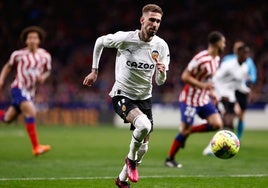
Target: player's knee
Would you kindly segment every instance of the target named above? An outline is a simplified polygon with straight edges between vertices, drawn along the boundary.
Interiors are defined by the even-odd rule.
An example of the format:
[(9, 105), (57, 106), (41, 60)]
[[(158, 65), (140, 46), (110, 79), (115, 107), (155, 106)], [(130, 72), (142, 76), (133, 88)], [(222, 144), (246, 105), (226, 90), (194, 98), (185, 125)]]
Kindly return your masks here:
[(8, 124), (12, 123), (13, 119), (9, 118), (8, 118), (5, 116), (3, 116), (1, 120), (3, 121), (1, 122)]
[(224, 128), (223, 127), (223, 123), (222, 119), (218, 119), (220, 118), (216, 119), (217, 120), (210, 122), (212, 123), (209, 123), (213, 130), (216, 130)]
[(151, 128), (152, 125), (150, 121), (145, 114), (140, 114), (142, 115), (138, 115), (134, 121), (134, 126), (135, 124), (136, 129), (140, 130), (143, 134), (147, 135), (150, 132)]
[(221, 122), (213, 124), (212, 128), (215, 130), (218, 130), (223, 128), (223, 123), (219, 123)]

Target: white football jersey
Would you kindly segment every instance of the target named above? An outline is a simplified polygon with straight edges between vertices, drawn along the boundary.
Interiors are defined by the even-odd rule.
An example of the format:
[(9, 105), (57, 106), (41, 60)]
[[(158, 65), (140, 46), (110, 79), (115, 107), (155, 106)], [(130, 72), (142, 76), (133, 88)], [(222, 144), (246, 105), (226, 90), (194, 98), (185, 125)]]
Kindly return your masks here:
[(154, 36), (152, 40), (148, 42), (141, 41), (138, 35), (139, 30), (134, 31), (130, 31), (126, 32), (120, 31), (113, 34), (109, 34), (102, 37), (102, 43), (104, 47), (117, 49), (116, 61), (115, 66), (115, 82), (111, 91), (109, 94), (111, 97), (119, 95), (125, 96), (131, 99), (136, 100), (143, 100), (152, 97), (152, 79), (154, 74), (156, 70), (156, 61), (152, 58), (156, 57), (158, 61), (164, 63), (167, 72), (170, 59), (169, 49), (166, 42), (158, 36)]
[(244, 81), (247, 77), (248, 73), (248, 67), (245, 63), (239, 64), (236, 58), (228, 61), (229, 62), (222, 63), (220, 67), (216, 73), (213, 78), (214, 86), (216, 95), (219, 100), (223, 97), (227, 97), (229, 100), (229, 102), (234, 102), (236, 101), (235, 94), (235, 90), (244, 90), (244, 92), (249, 92), (249, 88), (246, 86)]

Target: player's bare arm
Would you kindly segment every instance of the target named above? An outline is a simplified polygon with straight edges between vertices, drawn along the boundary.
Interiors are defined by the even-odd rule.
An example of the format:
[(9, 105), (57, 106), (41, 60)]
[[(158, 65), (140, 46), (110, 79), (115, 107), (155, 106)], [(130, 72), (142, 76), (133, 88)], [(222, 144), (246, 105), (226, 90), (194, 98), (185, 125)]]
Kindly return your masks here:
[(52, 72), (48, 71), (44, 73), (38, 77), (38, 83), (43, 84), (50, 75), (51, 73)]
[(199, 81), (191, 75), (191, 73), (186, 69), (185, 69), (182, 75), (182, 79), (183, 81), (188, 83), (196, 87), (205, 89), (210, 90), (213, 88), (213, 84), (210, 82), (201, 82)]
[(8, 74), (11, 72), (12, 68), (8, 63), (6, 63), (3, 68), (0, 75), (0, 90), (3, 88), (5, 80)]

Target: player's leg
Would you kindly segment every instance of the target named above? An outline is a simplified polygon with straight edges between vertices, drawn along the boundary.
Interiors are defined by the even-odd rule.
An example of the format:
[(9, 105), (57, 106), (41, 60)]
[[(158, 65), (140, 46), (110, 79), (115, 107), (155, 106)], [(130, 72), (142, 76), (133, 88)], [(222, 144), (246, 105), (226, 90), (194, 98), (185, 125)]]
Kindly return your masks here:
[(201, 107), (197, 107), (197, 112), (200, 117), (207, 120), (207, 123), (203, 123), (199, 125), (195, 125), (191, 127), (191, 133), (200, 132), (208, 132), (217, 130), (221, 128), (222, 128), (223, 125), (221, 116), (218, 112), (216, 108), (212, 103), (208, 103), (208, 104)]
[(170, 167), (180, 168), (183, 166), (182, 165), (176, 162), (175, 157), (178, 152), (179, 152), (180, 148), (184, 148), (186, 140), (191, 132), (191, 126), (194, 120), (194, 117), (196, 113), (196, 108), (194, 107), (188, 106), (184, 103), (180, 103), (181, 123), (181, 129), (174, 139), (170, 147), (168, 154), (168, 156), (165, 161), (165, 166)]
[(240, 140), (244, 131), (245, 121), (244, 123), (244, 118), (245, 110), (241, 110), (240, 114), (238, 116), (237, 131), (237, 136), (239, 140)]
[(12, 106), (11, 106), (6, 110), (8, 111), (5, 111), (1, 110), (0, 113), (0, 118), (2, 122), (6, 123), (10, 123), (17, 118), (17, 117), (20, 113), (20, 112), (16, 107)]
[(130, 143), (129, 152), (126, 159), (128, 177), (131, 181), (136, 182), (138, 181), (137, 161), (137, 152), (141, 146), (144, 140), (149, 133), (151, 129), (152, 125), (150, 120), (148, 118), (139, 108), (135, 108), (131, 110), (130, 110), (127, 116), (126, 117), (127, 121), (131, 122), (134, 126), (135, 128), (133, 132), (131, 141)]
[(186, 123), (181, 122), (181, 131), (177, 134), (172, 143), (169, 150), (168, 155), (168, 156), (165, 161), (165, 165), (166, 167), (177, 168), (181, 168), (182, 166), (182, 164), (178, 163), (175, 159), (175, 157), (179, 151), (181, 149), (179, 148), (184, 148), (185, 144), (186, 141), (190, 133), (190, 129), (189, 125), (184, 124)]
[(244, 129), (245, 124), (244, 119), (244, 115), (247, 107), (248, 99), (248, 94), (245, 94), (238, 91), (236, 91), (236, 98), (238, 102), (240, 109), (240, 113), (237, 114), (238, 118), (237, 131), (237, 136), (240, 140), (241, 139)]
[(141, 145), (137, 152), (137, 160), (136, 160), (138, 164), (141, 164), (142, 160), (144, 156), (147, 152), (149, 147), (149, 139), (150, 135), (148, 134)]
[(21, 96), (21, 93), (19, 89), (13, 89), (15, 88), (11, 89), (11, 96), (12, 100), (11, 105), (7, 110), (8, 111), (0, 110), (0, 120), (5, 123), (10, 123), (18, 117), (18, 116), (21, 112), (19, 105), (21, 100), (25, 100), (26, 99)]
[(117, 181), (120, 184), (124, 184), (128, 183), (128, 179), (134, 182), (138, 182), (137, 158), (137, 152), (142, 144), (142, 143), (147, 135), (148, 135), (150, 131), (152, 126), (151, 122), (145, 114), (138, 108), (137, 104), (133, 101), (125, 97), (121, 96), (117, 96), (112, 98), (113, 102), (113, 105), (116, 112), (124, 121), (126, 123), (130, 122), (134, 127), (135, 128), (133, 132), (129, 148), (129, 151), (125, 160), (125, 164), (120, 173), (118, 178), (116, 180), (116, 185), (118, 185)]
[(152, 105), (151, 100), (147, 100), (139, 102), (139, 107), (143, 113), (147, 116), (151, 123), (151, 128), (150, 133), (148, 133), (146, 137), (144, 139), (140, 147), (137, 152), (137, 163), (140, 164), (141, 164), (142, 160), (144, 156), (147, 152), (149, 148), (149, 143), (150, 135), (153, 131), (153, 122), (152, 109)]
[[(221, 129), (223, 125), (222, 119), (219, 113), (213, 113), (215, 114), (211, 114), (207, 119), (208, 123), (208, 125), (214, 125), (214, 127), (210, 128), (209, 131)], [(210, 146), (210, 142), (205, 148), (202, 153), (203, 155), (212, 156), (213, 154)]]
[[(223, 122), (221, 114), (217, 112), (216, 107), (210, 106), (208, 109), (204, 108), (204, 110), (208, 116), (206, 118), (205, 116), (203, 117), (207, 120), (208, 124), (208, 131), (219, 130), (217, 129), (222, 129), (223, 125)], [(202, 153), (203, 155), (212, 156), (213, 154), (212, 149), (211, 151), (210, 142), (205, 148)], [(227, 110), (224, 105), (223, 108), (223, 110), (225, 111)], [(200, 113), (202, 117), (203, 114), (204, 113)]]
[(36, 127), (36, 112), (35, 107), (32, 101), (28, 100), (21, 102), (20, 107), (20, 108), (25, 119), (26, 130), (30, 139), (32, 145), (33, 151), (32, 149), (33, 155), (37, 156), (46, 152), (50, 150), (50, 146), (48, 145), (40, 145), (38, 139), (38, 135)]

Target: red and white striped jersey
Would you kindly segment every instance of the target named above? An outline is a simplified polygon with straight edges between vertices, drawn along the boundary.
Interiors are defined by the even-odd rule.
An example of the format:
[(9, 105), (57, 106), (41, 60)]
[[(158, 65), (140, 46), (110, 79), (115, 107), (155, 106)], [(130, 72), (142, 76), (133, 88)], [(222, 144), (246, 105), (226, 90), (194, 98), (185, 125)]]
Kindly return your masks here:
[[(202, 82), (207, 82), (211, 81), (212, 77), (215, 73), (219, 66), (220, 62), (220, 58), (221, 57), (217, 56), (213, 58), (210, 54), (209, 55), (207, 50), (204, 50), (195, 55), (188, 65), (187, 68), (193, 77)], [(196, 87), (189, 84), (186, 84), (180, 94), (179, 99), (180, 102), (184, 102), (188, 105), (193, 106), (202, 106), (208, 104), (210, 100), (209, 93), (209, 91), (207, 90)]]
[(24, 49), (17, 50), (12, 53), (10, 58), (9, 61), (9, 65), (10, 65), (16, 68), (16, 75), (15, 79), (12, 83), (11, 86), (12, 88), (16, 87), (22, 90), (22, 92), (25, 96), (25, 97), (29, 99), (29, 97), (34, 97), (36, 88), (37, 80), (39, 76), (40, 76), (44, 73), (51, 70), (51, 55), (45, 50), (41, 48), (38, 48), (36, 52), (34, 53), (28, 50), (27, 48), (22, 48)]

